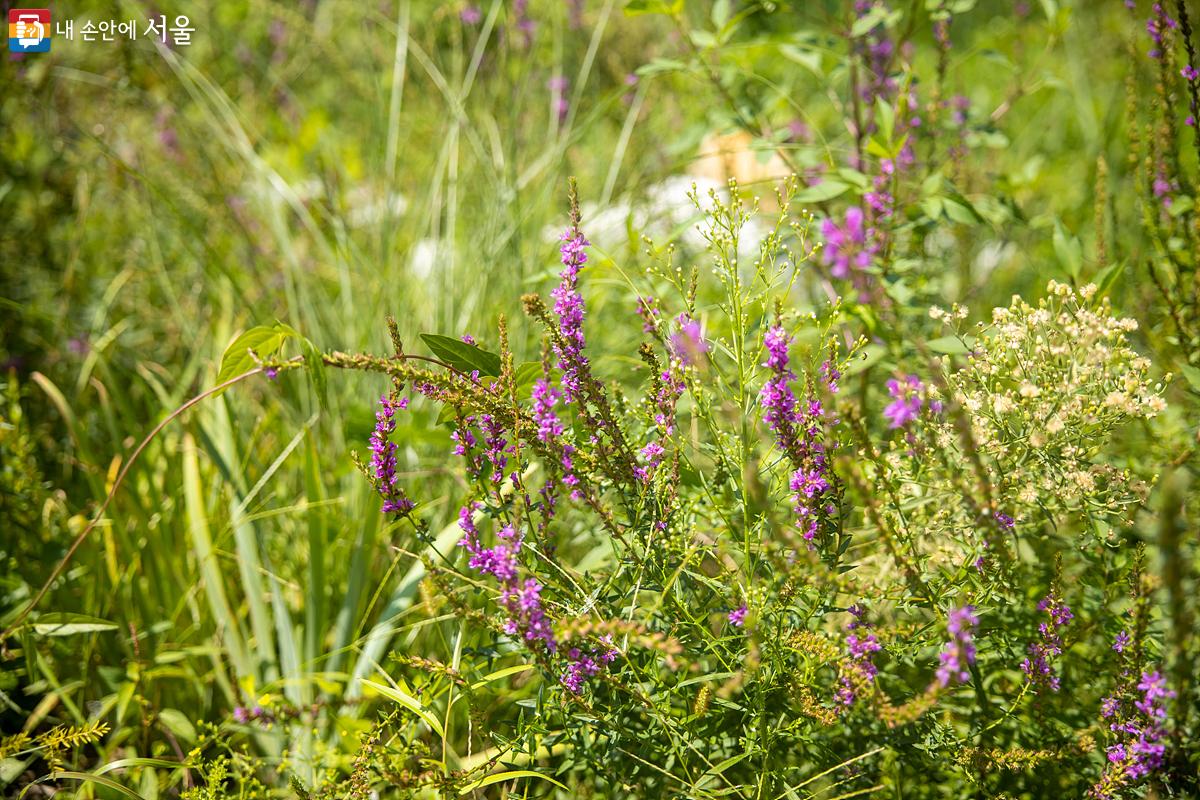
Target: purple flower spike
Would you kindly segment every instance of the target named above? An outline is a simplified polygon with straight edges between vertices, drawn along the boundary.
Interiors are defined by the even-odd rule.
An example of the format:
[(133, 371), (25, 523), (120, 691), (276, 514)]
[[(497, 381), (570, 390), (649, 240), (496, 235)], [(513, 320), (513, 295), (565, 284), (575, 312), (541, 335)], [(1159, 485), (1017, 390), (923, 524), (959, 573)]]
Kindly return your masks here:
[(973, 640), (973, 635), (979, 621), (973, 606), (969, 605), (949, 611), (946, 627), (951, 637), (939, 655), (939, 666), (936, 673), (937, 682), (944, 688), (954, 682), (964, 683), (970, 680), (969, 666), (975, 663), (976, 652)]
[(583, 300), (578, 290), (578, 271), (587, 263), (587, 255), (584, 248), (591, 244), (575, 226), (562, 235), (561, 255), (564, 268), (560, 274), (560, 285), (553, 290), (554, 310), (558, 316), (562, 335), (562, 342), (556, 341), (553, 346), (561, 370), (563, 395), (566, 402), (573, 402), (580, 397), (588, 360), (583, 351), (586, 344), (583, 328), (585, 309)]
[(1030, 683), (1039, 691), (1046, 689), (1057, 692), (1060, 687), (1060, 681), (1053, 665), (1054, 660), (1062, 653), (1063, 643), (1059, 630), (1067, 625), (1074, 617), (1070, 607), (1063, 602), (1052, 593), (1039, 602), (1038, 609), (1049, 615), (1049, 621), (1039, 624), (1040, 640), (1029, 644), (1027, 648), (1028, 656), (1021, 664), (1022, 671), (1026, 674)]
[(380, 408), (376, 413), (377, 424), (370, 438), (371, 462), (375, 486), (383, 499), (382, 513), (406, 514), (414, 508), (414, 504), (405, 494), (398, 484), (396, 451), (398, 446), (388, 438), (395, 430), (395, 411), (405, 409), (408, 403), (407, 397), (394, 401), (385, 394), (380, 399)]
[(925, 385), (914, 375), (909, 375), (900, 379), (891, 379), (886, 382), (889, 395), (894, 400), (883, 410), (883, 415), (888, 419), (890, 428), (894, 429), (904, 427), (917, 418), (924, 404), (923, 395)]
[(830, 271), (834, 277), (842, 279), (850, 278), (852, 269), (862, 270), (868, 267), (878, 248), (874, 241), (873, 233), (864, 226), (864, 212), (860, 207), (852, 206), (846, 212), (844, 223), (839, 226), (834, 220), (827, 218), (821, 222), (821, 234), (825, 243), (823, 254), (824, 262), (832, 267)]

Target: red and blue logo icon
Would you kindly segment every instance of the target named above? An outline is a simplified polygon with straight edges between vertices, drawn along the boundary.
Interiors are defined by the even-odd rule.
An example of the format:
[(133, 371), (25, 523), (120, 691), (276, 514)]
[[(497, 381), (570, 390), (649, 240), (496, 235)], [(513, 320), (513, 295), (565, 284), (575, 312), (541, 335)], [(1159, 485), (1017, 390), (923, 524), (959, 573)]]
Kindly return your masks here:
[(27, 53), (48, 52), (51, 47), (51, 18), (49, 9), (9, 9), (9, 51), (16, 53)]

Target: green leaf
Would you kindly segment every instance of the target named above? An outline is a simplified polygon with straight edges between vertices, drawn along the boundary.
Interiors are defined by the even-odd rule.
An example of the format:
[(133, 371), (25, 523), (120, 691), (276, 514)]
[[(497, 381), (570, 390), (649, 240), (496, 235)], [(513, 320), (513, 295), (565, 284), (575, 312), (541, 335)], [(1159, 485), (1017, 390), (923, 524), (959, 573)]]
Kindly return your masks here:
[(98, 784), (133, 800), (145, 800), (138, 794), (119, 783), (109, 778), (92, 774), (69, 771), (60, 771), (51, 773), (30, 784), (22, 793), (23, 798), (28, 789), (37, 783), (61, 780), (73, 780)]
[(655, 58), (648, 63), (638, 68), (635, 72), (640, 77), (647, 77), (655, 75), (687, 70), (687, 65), (683, 62), (675, 59), (659, 58)]
[(882, 345), (874, 344), (868, 344), (861, 352), (851, 363), (847, 365), (845, 372), (847, 376), (858, 374), (879, 362), (886, 354), (886, 350)]
[(259, 361), (272, 357), (278, 352), (286, 339), (297, 335), (293, 329), (281, 323), (277, 323), (271, 326), (256, 326), (246, 331), (236, 338), (226, 349), (223, 355), (215, 384), (220, 385), (257, 367)]
[(837, 197), (845, 192), (850, 188), (847, 184), (836, 180), (826, 179), (817, 184), (809, 186), (797, 193), (795, 200), (801, 203), (812, 203), (825, 201)]
[(170, 732), (180, 739), (190, 744), (196, 740), (196, 731), (191, 721), (181, 711), (171, 708), (163, 708), (158, 715), (159, 719)]
[(927, 347), (934, 352), (943, 354), (954, 355), (964, 354), (970, 351), (965, 343), (956, 336), (945, 336), (931, 340), (926, 343)]
[(1053, 238), (1053, 247), (1060, 263), (1069, 275), (1074, 279), (1078, 279), (1083, 262), (1082, 247), (1079, 239), (1066, 231), (1060, 222), (1056, 220)]
[(948, 195), (942, 199), (943, 206), (947, 215), (951, 220), (964, 224), (978, 224), (984, 221), (972, 203), (960, 194), (951, 190)]
[(894, 134), (895, 111), (891, 104), (881, 98), (877, 98), (875, 109), (876, 124), (884, 142), (891, 144)]
[(942, 198), (935, 196), (924, 198), (921, 203), (921, 207), (925, 214), (931, 221), (935, 221), (941, 217), (944, 206)]
[(441, 724), (437, 718), (417, 700), (410, 695), (400, 690), (368, 680), (362, 680), (363, 685), (371, 688), (375, 691), (418, 715), (429, 727), (441, 737), (445, 735)]
[(471, 684), (471, 690), (477, 689), (493, 681), (502, 679), (511, 675), (521, 673), (535, 668), (534, 664), (522, 664), (505, 668), (490, 673), (479, 680)]
[(1200, 393), (1200, 369), (1189, 365), (1185, 365), (1181, 367), (1181, 372), (1194, 391)]
[(1110, 265), (1103, 270), (1095, 277), (1094, 282), (1097, 286), (1097, 294), (1101, 296), (1107, 293), (1113, 285), (1123, 274), (1127, 265), (1127, 260), (1123, 260)]
[(679, 13), (683, 7), (683, 0), (627, 0), (624, 11), (627, 16), (634, 16), (648, 14), (663, 14), (674, 15)]
[(730, 13), (731, 7), (730, 0), (715, 0), (710, 16), (715, 28), (719, 29), (723, 28), (730, 18)]
[(513, 373), (513, 381), (516, 388), (518, 397), (524, 398), (534, 384), (543, 374), (542, 364), (539, 362), (523, 362), (514, 368)]
[(568, 790), (567, 786), (548, 776), (531, 770), (514, 770), (486, 776), (465, 786), (460, 790), (459, 795), (465, 795), (479, 788), (520, 778), (537, 778), (547, 781), (564, 790)]
[(434, 334), (421, 334), (420, 337), (437, 357), (460, 371), (468, 373), (478, 370), (482, 376), (498, 376), (500, 371), (500, 356), (452, 337)]
[(35, 633), (44, 636), (66, 636), (84, 633), (90, 633), (115, 630), (119, 628), (117, 624), (106, 620), (81, 614), (66, 612), (52, 612), (40, 616), (30, 626)]
[(880, 5), (872, 8), (865, 14), (856, 20), (851, 29), (851, 36), (856, 37), (860, 37), (869, 33), (878, 25), (885, 23), (889, 15), (889, 10), (884, 6)]

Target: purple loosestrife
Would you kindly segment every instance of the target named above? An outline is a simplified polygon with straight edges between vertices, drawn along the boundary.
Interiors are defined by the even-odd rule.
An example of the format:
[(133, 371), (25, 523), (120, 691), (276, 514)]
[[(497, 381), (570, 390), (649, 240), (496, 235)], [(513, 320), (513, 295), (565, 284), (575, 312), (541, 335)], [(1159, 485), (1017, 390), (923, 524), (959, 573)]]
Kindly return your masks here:
[(389, 439), (396, 427), (395, 412), (407, 408), (408, 398), (402, 398), (395, 402), (386, 394), (380, 397), (380, 407), (376, 414), (376, 426), (370, 438), (371, 462), (375, 487), (383, 499), (382, 513), (408, 514), (415, 505), (405, 494), (398, 484), (396, 451), (398, 446)]
[(760, 404), (764, 410), (764, 421), (776, 437), (776, 443), (788, 458), (792, 469), (789, 481), (795, 504), (796, 525), (807, 542), (816, 540), (821, 512), (832, 513), (833, 507), (822, 505), (823, 497), (831, 486), (824, 440), (824, 410), (819, 400), (811, 399), (801, 405), (790, 388), (790, 382), (795, 376), (789, 368), (788, 350), (790, 338), (780, 325), (768, 329), (764, 337), (767, 360), (764, 365), (773, 371), (760, 393)]
[(796, 398), (790, 387), (790, 382), (795, 376), (788, 368), (790, 338), (780, 325), (769, 329), (764, 337), (764, 346), (767, 352), (767, 359), (764, 365), (773, 371), (760, 393), (760, 403), (764, 411), (764, 421), (777, 438), (782, 450), (790, 451), (795, 440)]
[(1148, 19), (1146, 25), (1147, 32), (1152, 40), (1153, 45), (1147, 54), (1152, 58), (1159, 59), (1165, 53), (1168, 45), (1167, 39), (1169, 31), (1174, 30), (1178, 25), (1177, 21), (1171, 18), (1165, 11), (1161, 3), (1154, 3), (1152, 7), (1153, 16)]
[(586, 652), (579, 647), (572, 647), (566, 652), (568, 663), (560, 679), (564, 687), (574, 694), (581, 693), (587, 678), (597, 676), (604, 666), (614, 661), (618, 654), (612, 644), (610, 635), (606, 635), (602, 641), (604, 645), (600, 648), (592, 648)]
[(703, 355), (709, 353), (709, 343), (703, 338), (700, 323), (686, 314), (681, 314), (675, 319), (679, 329), (671, 335), (670, 340), (672, 354), (686, 365), (694, 365), (700, 363)]
[(1029, 682), (1038, 691), (1048, 688), (1056, 693), (1060, 687), (1060, 680), (1054, 669), (1053, 662), (1062, 652), (1063, 642), (1059, 631), (1073, 619), (1073, 614), (1069, 606), (1063, 602), (1052, 592), (1038, 604), (1038, 610), (1046, 613), (1050, 619), (1039, 624), (1040, 640), (1029, 644), (1027, 648), (1028, 656), (1021, 662), (1021, 669), (1027, 676)]
[(1110, 800), (1121, 794), (1122, 788), (1150, 775), (1164, 765), (1168, 733), (1166, 729), (1167, 711), (1164, 703), (1176, 695), (1165, 687), (1165, 679), (1158, 671), (1142, 673), (1135, 690), (1130, 686), (1123, 687), (1115, 694), (1104, 698), (1101, 705), (1101, 716), (1109, 722), (1109, 728), (1118, 740), (1107, 748), (1107, 763), (1099, 781), (1089, 790), (1088, 796), (1100, 800)]
[(806, 541), (813, 542), (818, 532), (819, 517), (821, 512), (834, 513), (831, 506), (822, 507), (823, 497), (830, 488), (828, 465), (823, 438), (823, 426), (824, 410), (819, 400), (811, 399), (803, 405), (797, 420), (801, 434), (797, 439), (792, 459), (795, 468), (789, 480), (789, 488), (794, 492), (796, 523)]
[(642, 458), (647, 462), (645, 467), (635, 467), (634, 471), (639, 480), (645, 483), (650, 481), (662, 459), (665, 450), (658, 441), (651, 441), (641, 449), (640, 454)]
[(491, 481), (498, 484), (504, 479), (503, 473), (508, 461), (506, 454), (508, 445), (503, 425), (490, 414), (483, 414), (479, 417), (481, 430), (485, 440), (485, 449), (484, 456), (492, 466)]
[[(565, 429), (557, 414), (555, 407), (562, 398), (562, 394), (545, 379), (539, 379), (532, 390), (533, 410), (533, 418), (538, 427), (538, 440), (545, 444), (559, 447), (558, 456), (560, 465), (564, 472), (562, 482), (565, 486), (574, 487), (580, 482), (574, 474), (574, 465), (571, 457), (574, 452), (574, 447), (567, 443), (559, 443), (558, 438), (564, 434)], [(554, 488), (548, 483), (542, 492), (547, 513), (552, 515), (554, 506)], [(580, 495), (576, 489), (571, 492), (572, 498), (578, 500)]]
[(560, 274), (560, 283), (552, 292), (555, 312), (559, 318), (561, 341), (556, 339), (553, 346), (562, 375), (562, 385), (564, 400), (569, 403), (578, 400), (581, 396), (589, 361), (583, 351), (586, 344), (583, 328), (585, 312), (584, 302), (578, 290), (579, 271), (587, 263), (587, 255), (584, 248), (590, 244), (575, 224), (562, 235), (561, 257), (564, 268)]
[(736, 627), (743, 627), (748, 613), (748, 608), (745, 603), (739, 607), (729, 612), (727, 616), (728, 623)]
[[(867, 109), (874, 108), (876, 98), (890, 100), (897, 91), (898, 85), (894, 77), (890, 75), (892, 61), (895, 54), (895, 45), (883, 24), (875, 26), (864, 35), (856, 38), (852, 43), (853, 52), (862, 59), (865, 68), (866, 78), (858, 89)], [(886, 10), (886, 4), (869, 0), (855, 0), (854, 10), (858, 18), (863, 18), (877, 6), (882, 6)]]
[(460, 12), (460, 20), (467, 25), (477, 25), (482, 19), (482, 13), (479, 7), (472, 5), (466, 5)]
[(821, 376), (831, 394), (836, 394), (840, 391), (838, 382), (842, 376), (842, 374), (833, 363), (831, 360), (825, 360), (820, 367)]
[(564, 429), (553, 408), (561, 398), (561, 394), (544, 379), (539, 379), (535, 384), (532, 392), (533, 406), (533, 416), (538, 428), (538, 439), (544, 443), (549, 443), (554, 437), (563, 435)]
[(644, 333), (653, 333), (656, 328), (657, 321), (661, 314), (656, 298), (651, 297), (646, 298), (639, 298), (637, 304), (637, 312), (642, 321), (642, 329)]
[(970, 678), (969, 667), (975, 663), (976, 651), (973, 641), (973, 635), (979, 621), (973, 606), (967, 605), (950, 611), (947, 620), (947, 629), (950, 635), (950, 639), (939, 654), (939, 666), (936, 672), (936, 681), (944, 688), (954, 682), (966, 683)]
[(1113, 650), (1119, 653), (1123, 653), (1130, 643), (1131, 639), (1130, 634), (1125, 630), (1121, 630), (1115, 638), (1112, 647)]
[(503, 630), (510, 635), (520, 635), (530, 646), (540, 641), (550, 653), (555, 652), (557, 645), (551, 625), (542, 607), (541, 586), (531, 577), (522, 583), (519, 576), (520, 568), (518, 556), (524, 540), (511, 525), (504, 526), (497, 534), (499, 542), (491, 548), (483, 547), (473, 515), (484, 508), (479, 502), (472, 502), (459, 510), (459, 525), (464, 534), (458, 543), (469, 553), (469, 565), (483, 574), (496, 577), (501, 589), (500, 601), (508, 614)]
[(821, 224), (821, 234), (824, 240), (823, 258), (826, 264), (831, 267), (830, 272), (835, 278), (844, 279), (851, 277), (852, 269), (863, 270), (870, 266), (871, 261), (878, 249), (873, 230), (865, 227), (863, 210), (857, 206), (851, 206), (846, 212), (844, 223), (840, 225), (828, 217)]
[(905, 427), (919, 416), (924, 403), (923, 397), (924, 385), (915, 375), (909, 375), (899, 379), (889, 379), (886, 384), (889, 395), (893, 400), (883, 411), (884, 417), (888, 419), (890, 428), (895, 429)]
[(880, 651), (881, 647), (874, 633), (870, 632), (866, 623), (863, 619), (865, 611), (856, 604), (847, 609), (853, 617), (846, 627), (851, 632), (845, 637), (847, 658), (839, 665), (839, 687), (835, 693), (838, 701), (844, 706), (848, 707), (854, 704), (860, 690), (873, 682), (878, 671), (872, 660), (874, 654)]

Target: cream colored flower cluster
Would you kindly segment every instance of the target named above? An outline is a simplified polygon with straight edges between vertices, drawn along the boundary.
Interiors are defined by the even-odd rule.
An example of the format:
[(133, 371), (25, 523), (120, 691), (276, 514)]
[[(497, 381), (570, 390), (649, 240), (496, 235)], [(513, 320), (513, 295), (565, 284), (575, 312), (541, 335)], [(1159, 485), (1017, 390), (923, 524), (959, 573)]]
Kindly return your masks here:
[[(1103, 452), (1120, 426), (1132, 420), (1152, 418), (1164, 410), (1163, 383), (1152, 380), (1150, 362), (1130, 348), (1127, 336), (1138, 327), (1134, 320), (1114, 316), (1106, 298), (1097, 300), (1094, 285), (1077, 290), (1051, 280), (1047, 296), (1035, 306), (1016, 296), (1008, 307), (994, 309), (990, 323), (965, 326), (965, 309), (931, 309), (931, 316), (953, 329), (967, 351), (965, 356), (942, 358), (943, 377), (927, 390), (932, 400), (947, 400), (943, 414), (932, 417), (924, 432), (936, 455), (901, 457), (911, 471), (905, 479), (905, 493), (933, 501), (938, 494), (976, 491), (975, 502), (1026, 523), (1067, 512), (1096, 519), (1119, 516), (1146, 494), (1147, 486), (1104, 460)], [(935, 527), (966, 530), (978, 524), (966, 514), (949, 512), (945, 503), (933, 502)]]

